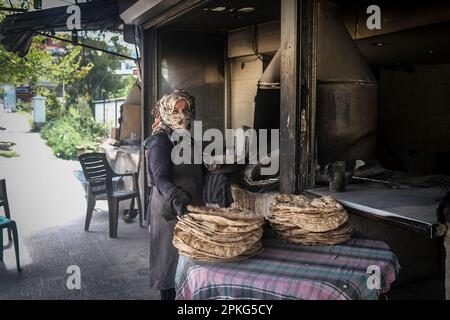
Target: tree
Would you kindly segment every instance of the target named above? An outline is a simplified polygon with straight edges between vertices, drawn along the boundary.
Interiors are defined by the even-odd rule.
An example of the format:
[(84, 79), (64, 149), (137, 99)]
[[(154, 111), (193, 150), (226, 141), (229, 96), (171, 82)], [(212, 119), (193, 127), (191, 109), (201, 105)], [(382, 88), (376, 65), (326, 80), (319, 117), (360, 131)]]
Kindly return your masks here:
[[(25, 57), (21, 57), (11, 52), (7, 51), (0, 45), (0, 82), (9, 83), (20, 85), (28, 84), (33, 86), (40, 80), (44, 79), (48, 81), (59, 83), (64, 82), (70, 85), (73, 82), (87, 75), (93, 65), (88, 63), (81, 66), (81, 48), (64, 43), (66, 50), (66, 54), (62, 56), (55, 56), (45, 50), (45, 45), (48, 38), (41, 36), (35, 36), (27, 54)], [(19, 4), (16, 3), (15, 7), (28, 10), (31, 6), (29, 1), (23, 1)], [(5, 11), (0, 11), (0, 23), (5, 18)], [(0, 6), (6, 6), (5, 1), (0, 0)], [(60, 37), (68, 39), (68, 35), (64, 35)]]
[[(76, 99), (81, 96), (87, 101), (93, 114), (94, 110), (93, 100), (98, 100), (115, 98), (124, 93), (124, 88), (129, 88), (131, 82), (129, 78), (124, 78), (113, 71), (120, 66), (120, 61), (124, 59), (118, 56), (86, 48), (82, 48), (82, 59), (81, 66), (87, 66), (90, 62), (93, 66), (91, 71), (84, 77), (75, 82), (69, 87), (67, 91), (70, 97), (70, 104)], [(104, 50), (113, 51), (121, 54), (128, 55), (129, 53), (127, 48), (119, 43), (119, 36), (113, 36), (110, 41), (106, 41), (106, 33), (100, 33), (89, 39), (85, 36), (85, 42), (90, 45)]]
[(34, 37), (28, 53), (25, 57), (20, 57), (14, 53), (6, 51), (3, 47), (0, 46), (0, 82), (21, 85), (28, 84), (33, 86), (39, 81), (44, 79), (48, 81), (59, 83), (63, 81), (69, 85), (79, 79), (85, 77), (93, 67), (91, 63), (81, 66), (81, 47), (66, 46), (67, 53), (62, 56), (52, 56), (49, 52), (45, 51), (45, 37), (39, 36)]
[(7, 83), (12, 83), (20, 85), (27, 84), (35, 84), (39, 78), (46, 74), (46, 68), (50, 68), (51, 59), (43, 50), (37, 50), (36, 46), (32, 45), (28, 54), (22, 58), (13, 53), (7, 51), (0, 47), (0, 82)]
[[(23, 58), (0, 47), (0, 83), (12, 83), (18, 85), (28, 84), (34, 87), (41, 79), (57, 83), (59, 93), (63, 83), (68, 95), (66, 106), (78, 104), (80, 97), (88, 102), (93, 115), (94, 111), (93, 101), (123, 96), (132, 85), (132, 79), (123, 77), (114, 73), (123, 58), (84, 47), (71, 45), (63, 42), (66, 49), (66, 54), (59, 56), (53, 55), (45, 50), (46, 37), (35, 35), (27, 55)], [(92, 46), (126, 55), (129, 55), (128, 49), (119, 43), (119, 36), (114, 36), (106, 42), (106, 33), (96, 33), (92, 39), (87, 38), (88, 34), (86, 31), (83, 41)], [(52, 96), (52, 101), (56, 101), (56, 92), (49, 90), (39, 90), (47, 96)], [(70, 39), (70, 35), (57, 35), (64, 38)], [(5, 15), (0, 11), (0, 22)], [(0, 5), (4, 2), (0, 0)]]

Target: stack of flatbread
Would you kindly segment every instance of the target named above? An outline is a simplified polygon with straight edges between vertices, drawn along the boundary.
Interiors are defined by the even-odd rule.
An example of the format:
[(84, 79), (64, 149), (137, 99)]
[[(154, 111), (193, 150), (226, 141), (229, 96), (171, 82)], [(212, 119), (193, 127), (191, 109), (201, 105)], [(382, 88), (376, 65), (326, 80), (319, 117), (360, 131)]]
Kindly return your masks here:
[(195, 206), (187, 206), (188, 213), (179, 218), (174, 231), (173, 243), (181, 255), (199, 260), (212, 262), (217, 261), (229, 261), (243, 259), (260, 253), (262, 250), (261, 238), (263, 234), (263, 230), (264, 216), (236, 208), (221, 208), (193, 207)]
[(319, 244), (330, 245), (341, 243), (349, 239), (352, 233), (352, 229), (348, 222), (348, 214), (339, 202), (335, 199), (331, 197), (324, 197), (312, 199), (301, 195), (288, 195), (282, 194), (275, 197), (269, 209), (269, 221), (276, 234), (281, 238), (285, 239), (292, 242), (310, 245), (315, 245)]

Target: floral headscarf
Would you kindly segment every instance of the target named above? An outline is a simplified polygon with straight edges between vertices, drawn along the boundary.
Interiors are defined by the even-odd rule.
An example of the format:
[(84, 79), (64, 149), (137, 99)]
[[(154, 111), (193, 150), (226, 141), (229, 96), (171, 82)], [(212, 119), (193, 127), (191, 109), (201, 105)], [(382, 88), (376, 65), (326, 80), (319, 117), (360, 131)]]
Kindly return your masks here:
[[(155, 123), (152, 128), (154, 133), (162, 128), (169, 128), (173, 130), (178, 130), (189, 129), (191, 121), (195, 116), (195, 98), (183, 90), (175, 89), (170, 93), (163, 96), (158, 102), (153, 111), (153, 115), (155, 119), (159, 119), (160, 123)], [(178, 113), (174, 113), (175, 105), (179, 100), (185, 100), (187, 104), (187, 108), (182, 112)]]

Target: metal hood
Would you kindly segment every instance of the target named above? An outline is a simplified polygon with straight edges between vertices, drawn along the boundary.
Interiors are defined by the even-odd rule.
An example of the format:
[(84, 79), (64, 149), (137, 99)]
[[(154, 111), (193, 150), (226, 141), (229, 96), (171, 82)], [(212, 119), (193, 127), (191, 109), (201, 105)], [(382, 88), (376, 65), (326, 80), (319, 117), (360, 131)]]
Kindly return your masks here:
[(317, 79), (320, 81), (350, 81), (375, 82), (376, 80), (369, 67), (363, 59), (360, 53), (345, 26), (339, 6), (328, 0), (320, 0), (319, 5), (318, 32), (318, 49), (317, 72)]

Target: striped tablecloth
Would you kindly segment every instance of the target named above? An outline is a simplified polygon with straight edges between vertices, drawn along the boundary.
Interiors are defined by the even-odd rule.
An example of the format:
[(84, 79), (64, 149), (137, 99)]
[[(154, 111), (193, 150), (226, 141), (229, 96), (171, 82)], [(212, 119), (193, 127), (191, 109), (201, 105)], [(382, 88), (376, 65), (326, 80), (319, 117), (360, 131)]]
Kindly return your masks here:
[(264, 252), (257, 256), (242, 261), (211, 263), (197, 261), (181, 256), (178, 265), (176, 279), (177, 299), (287, 299), (336, 300), (362, 299), (367, 300), (377, 299), (381, 293), (386, 293), (400, 270), (400, 266), (396, 257), (386, 244), (380, 241), (354, 237), (342, 244), (333, 246), (307, 246), (291, 244), (272, 238), (264, 239)]

